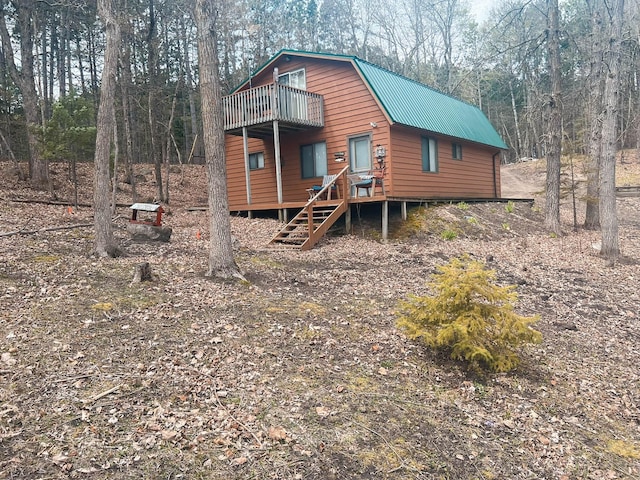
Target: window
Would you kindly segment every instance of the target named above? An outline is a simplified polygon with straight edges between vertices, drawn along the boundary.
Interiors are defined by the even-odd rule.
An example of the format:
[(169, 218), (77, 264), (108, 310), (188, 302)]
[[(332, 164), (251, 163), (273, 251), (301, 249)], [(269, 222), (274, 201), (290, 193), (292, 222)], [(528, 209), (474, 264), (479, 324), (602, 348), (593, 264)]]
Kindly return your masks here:
[(302, 178), (310, 178), (319, 177), (327, 174), (328, 172), (326, 150), (326, 142), (321, 142), (313, 144), (301, 146), (301, 166)]
[(452, 143), (452, 158), (455, 160), (462, 160), (462, 145), (458, 143)]
[(264, 156), (263, 152), (258, 152), (260, 153), (255, 153), (249, 154), (249, 164), (250, 170), (253, 170), (260, 169), (264, 168)]
[(434, 173), (438, 171), (437, 154), (437, 143), (436, 139), (429, 137), (421, 137), (422, 143), (422, 165), (423, 171), (428, 172), (434, 172)]
[(296, 88), (303, 90), (306, 90), (306, 77), (304, 68), (297, 70), (281, 74), (278, 77), (278, 83)]

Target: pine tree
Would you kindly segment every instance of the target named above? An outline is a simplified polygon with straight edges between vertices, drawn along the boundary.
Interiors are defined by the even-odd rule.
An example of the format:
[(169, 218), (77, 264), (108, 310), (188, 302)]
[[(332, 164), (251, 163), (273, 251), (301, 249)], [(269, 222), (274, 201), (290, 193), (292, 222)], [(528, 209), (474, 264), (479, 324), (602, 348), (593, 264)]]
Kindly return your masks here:
[(497, 372), (504, 372), (514, 369), (520, 361), (514, 348), (527, 343), (541, 343), (542, 334), (530, 327), (538, 318), (520, 316), (514, 312), (514, 303), (518, 299), (513, 286), (500, 286), (495, 284), (496, 272), (488, 269), (480, 262), (465, 257), (455, 258), (445, 265), (438, 268), (439, 273), (434, 275), (430, 286), (435, 290), (435, 296), (411, 296), (408, 300), (400, 302), (400, 314), (397, 325), (412, 339), (420, 338), (431, 348), (450, 351), (452, 358), (469, 361), (473, 366), (484, 367)]

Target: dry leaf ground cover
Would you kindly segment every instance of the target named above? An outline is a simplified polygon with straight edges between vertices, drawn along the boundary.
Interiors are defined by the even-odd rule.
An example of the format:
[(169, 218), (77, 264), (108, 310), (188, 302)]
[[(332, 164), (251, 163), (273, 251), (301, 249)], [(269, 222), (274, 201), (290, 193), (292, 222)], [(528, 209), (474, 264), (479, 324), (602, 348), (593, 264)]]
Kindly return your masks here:
[[(124, 229), (126, 218), (116, 220), (116, 234), (128, 254), (108, 261), (92, 256), (92, 227), (0, 237), (0, 478), (138, 479), (631, 479), (640, 477), (640, 307), (640, 198), (619, 198), (622, 261), (614, 268), (605, 268), (593, 247), (599, 235), (586, 231), (572, 232), (570, 201), (565, 199), (566, 236), (551, 238), (541, 226), (541, 203), (460, 204), (413, 210), (408, 223), (394, 223), (394, 238), (385, 244), (376, 239), (377, 216), (364, 209), (354, 216), (354, 235), (336, 230), (309, 253), (266, 249), (266, 244), (279, 225), (273, 220), (232, 217), (232, 229), (240, 245), (236, 259), (248, 279), (247, 283), (224, 283), (204, 278), (208, 240), (206, 212), (188, 212), (185, 207), (205, 201), (203, 167), (172, 173), (172, 200), (166, 220), (174, 230), (170, 244), (130, 243)], [(395, 327), (396, 302), (411, 293), (428, 294), (426, 282), (437, 266), (464, 252), (496, 269), (501, 283), (518, 285), (518, 313), (541, 316), (542, 345), (523, 350), (521, 366), (511, 374), (480, 376), (404, 337)], [(91, 222), (91, 209), (84, 207), (70, 214), (64, 206), (14, 201), (44, 197), (18, 182), (9, 163), (3, 163), (0, 182), (0, 233)], [(506, 167), (517, 180), (530, 185), (542, 175), (540, 165)], [(65, 165), (53, 166), (59, 198), (71, 198)], [(135, 264), (150, 261), (155, 281), (131, 284)], [(142, 199), (153, 199), (151, 168), (140, 166)], [(82, 199), (91, 201), (91, 173), (85, 165), (81, 174)], [(129, 202), (128, 186), (124, 185), (118, 201)]]

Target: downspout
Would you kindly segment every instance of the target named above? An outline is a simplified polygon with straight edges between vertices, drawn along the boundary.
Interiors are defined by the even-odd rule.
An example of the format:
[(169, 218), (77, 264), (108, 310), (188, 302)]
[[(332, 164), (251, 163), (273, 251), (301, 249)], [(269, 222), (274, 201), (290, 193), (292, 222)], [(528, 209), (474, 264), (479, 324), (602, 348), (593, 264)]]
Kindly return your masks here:
[(499, 198), (497, 190), (497, 180), (496, 175), (497, 173), (495, 160), (497, 155), (501, 154), (501, 150), (498, 150), (492, 157), (493, 176), (493, 180), (494, 198)]

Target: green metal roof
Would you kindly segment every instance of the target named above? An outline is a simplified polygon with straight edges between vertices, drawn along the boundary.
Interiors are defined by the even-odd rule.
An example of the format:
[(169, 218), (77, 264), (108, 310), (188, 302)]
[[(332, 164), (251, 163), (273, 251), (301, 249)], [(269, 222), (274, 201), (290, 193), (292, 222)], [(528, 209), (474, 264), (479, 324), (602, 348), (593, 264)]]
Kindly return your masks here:
[(508, 147), (484, 114), (479, 108), (456, 98), (442, 93), (427, 86), (362, 60), (356, 57), (354, 62), (393, 122), (479, 143), (504, 149)]
[(508, 149), (508, 147), (482, 111), (477, 107), (454, 97), (438, 91), (426, 85), (399, 75), (354, 56), (309, 52), (293, 50), (281, 50), (255, 72), (258, 73), (282, 55), (295, 55), (351, 62), (361, 74), (367, 84), (392, 122), (478, 143), (502, 149)]

